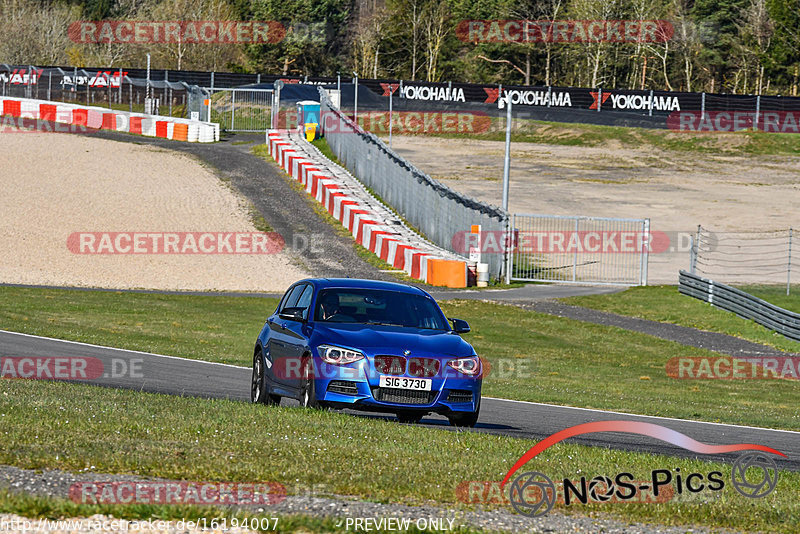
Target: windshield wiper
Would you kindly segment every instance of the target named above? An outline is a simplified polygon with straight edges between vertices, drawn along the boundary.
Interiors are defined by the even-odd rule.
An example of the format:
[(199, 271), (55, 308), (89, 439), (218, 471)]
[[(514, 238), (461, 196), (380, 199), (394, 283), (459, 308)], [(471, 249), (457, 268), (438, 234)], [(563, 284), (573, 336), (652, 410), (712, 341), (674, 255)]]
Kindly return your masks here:
[(367, 321), (363, 324), (378, 325), (397, 326), (401, 327), (405, 327), (408, 325), (397, 323), (378, 321)]

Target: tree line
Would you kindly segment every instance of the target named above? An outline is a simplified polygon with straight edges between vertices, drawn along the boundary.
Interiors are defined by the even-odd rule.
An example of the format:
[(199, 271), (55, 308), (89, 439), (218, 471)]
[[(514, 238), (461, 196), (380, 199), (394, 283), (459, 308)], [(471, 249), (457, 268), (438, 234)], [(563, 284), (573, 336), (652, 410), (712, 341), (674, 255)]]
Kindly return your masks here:
[[(299, 0), (0, 0), (0, 16), (5, 22), (0, 48), (0, 62), (16, 64), (122, 67), (144, 67), (146, 52), (151, 54), (153, 68), (321, 76), (350, 75), (354, 71), (363, 77), (415, 80), (540, 85), (797, 95), (800, 64), (800, 2), (793, 0)], [(112, 42), (80, 43), (69, 35), (70, 23), (87, 20), (224, 21), (280, 21), (285, 32), (277, 42), (210, 43), (170, 42), (136, 44)], [(492, 27), (490, 21), (530, 21), (530, 27), (553, 28), (565, 21), (667, 21), (668, 32), (658, 39), (617, 42), (613, 40), (510, 39), (506, 22)], [(488, 30), (464, 34), (465, 30), (482, 27)]]

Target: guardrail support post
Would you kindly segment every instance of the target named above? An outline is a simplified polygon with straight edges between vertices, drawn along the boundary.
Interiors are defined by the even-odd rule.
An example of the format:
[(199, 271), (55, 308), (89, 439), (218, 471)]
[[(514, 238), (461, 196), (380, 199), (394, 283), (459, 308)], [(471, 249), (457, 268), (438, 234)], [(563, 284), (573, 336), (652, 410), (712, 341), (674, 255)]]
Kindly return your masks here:
[(705, 113), (705, 109), (706, 93), (704, 92), (702, 92), (701, 97), (701, 118), (703, 117)]

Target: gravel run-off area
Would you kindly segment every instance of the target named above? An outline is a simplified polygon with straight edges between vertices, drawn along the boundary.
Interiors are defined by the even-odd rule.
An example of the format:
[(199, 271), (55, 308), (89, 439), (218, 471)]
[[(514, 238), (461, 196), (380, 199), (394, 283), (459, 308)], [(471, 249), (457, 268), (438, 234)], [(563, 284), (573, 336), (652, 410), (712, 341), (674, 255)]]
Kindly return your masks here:
[(172, 233), (181, 232), (257, 232), (250, 214), (250, 205), (238, 192), (191, 156), (150, 145), (75, 135), (26, 133), (15, 135), (3, 135), (0, 168), (4, 189), (0, 201), (0, 231), (4, 253), (0, 257), (0, 279), (1, 283), (178, 290), (284, 291), (292, 282), (308, 274), (284, 251), (275, 253), (276, 247), (264, 247), (270, 253), (104, 254), (74, 253), (67, 245), (69, 235), (78, 232)]

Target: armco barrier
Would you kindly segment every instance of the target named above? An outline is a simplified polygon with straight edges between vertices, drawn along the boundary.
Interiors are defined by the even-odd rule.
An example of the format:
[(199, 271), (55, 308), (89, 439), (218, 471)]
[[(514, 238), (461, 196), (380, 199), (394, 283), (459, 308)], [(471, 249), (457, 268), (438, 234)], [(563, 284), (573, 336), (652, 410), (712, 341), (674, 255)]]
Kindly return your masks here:
[(800, 314), (781, 308), (736, 288), (681, 270), (679, 276), (679, 292), (686, 295), (705, 301), (716, 307), (735, 313), (744, 318), (752, 320), (757, 323), (794, 340), (800, 341)]
[(402, 223), (392, 211), (372, 196), (363, 185), (345, 170), (327, 159), (298, 133), (284, 130), (269, 130), (266, 137), (266, 143), (269, 153), (289, 175), (303, 185), (306, 191), (326, 208), (329, 214), (341, 222), (352, 234), (357, 242), (397, 269), (404, 270), (410, 277), (436, 285), (454, 287), (466, 287), (467, 269), (465, 259), (429, 243)]
[[(3, 115), (19, 118), (40, 120), (90, 128), (124, 132), (184, 141), (208, 143), (219, 140), (219, 125), (215, 123), (196, 121), (180, 118), (156, 116), (112, 110), (105, 108), (13, 97), (0, 97), (0, 109)], [(175, 135), (177, 125), (178, 135)]]

